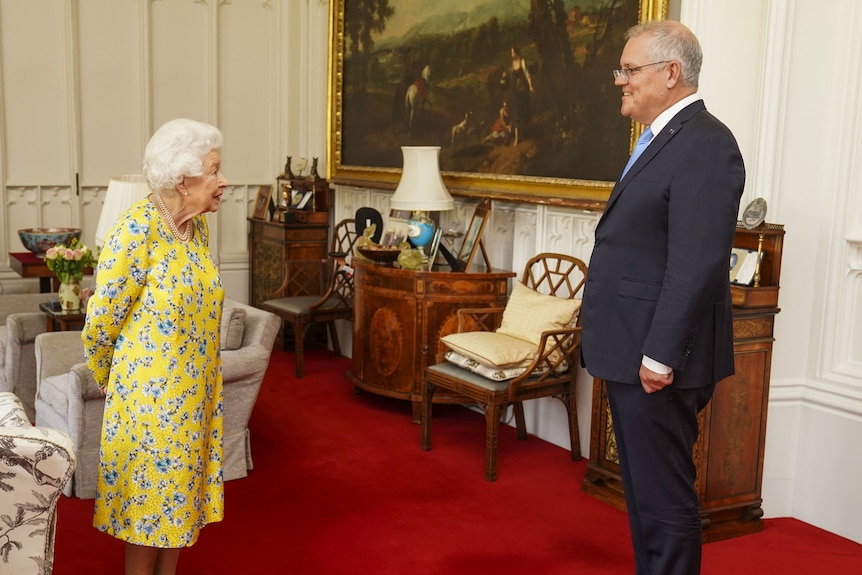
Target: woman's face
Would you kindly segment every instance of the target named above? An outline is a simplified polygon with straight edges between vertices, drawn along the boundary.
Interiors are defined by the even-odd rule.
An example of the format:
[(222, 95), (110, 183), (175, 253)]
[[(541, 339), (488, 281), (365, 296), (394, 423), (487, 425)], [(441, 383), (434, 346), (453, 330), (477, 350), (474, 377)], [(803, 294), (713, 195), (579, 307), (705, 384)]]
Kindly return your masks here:
[(184, 194), (185, 206), (196, 214), (207, 212), (214, 212), (218, 210), (222, 194), (227, 183), (221, 172), (221, 158), (219, 150), (213, 150), (206, 157), (203, 164), (204, 172), (202, 176), (186, 176), (180, 186), (180, 192)]

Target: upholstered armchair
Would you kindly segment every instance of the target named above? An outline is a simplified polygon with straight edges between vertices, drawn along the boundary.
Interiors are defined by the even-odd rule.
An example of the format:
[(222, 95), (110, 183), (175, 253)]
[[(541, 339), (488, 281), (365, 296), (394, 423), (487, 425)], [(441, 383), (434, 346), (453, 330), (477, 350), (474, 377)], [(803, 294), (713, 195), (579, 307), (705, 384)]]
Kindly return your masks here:
[(51, 294), (37, 293), (4, 295), (0, 296), (0, 391), (12, 392), (19, 398), (30, 421), (35, 422), (36, 370), (34, 352), (35, 336), (46, 331), (46, 315), (38, 309), (39, 304), (48, 300)]
[[(36, 398), (36, 424), (68, 432), (78, 452), (78, 468), (64, 493), (84, 499), (95, 498), (96, 491), (100, 438), (104, 407), (104, 399), (85, 363), (80, 332), (53, 332), (37, 335), (35, 346), (38, 386)], [(221, 329), (224, 418), (224, 477), (226, 481), (246, 476), (253, 467), (248, 422), (267, 368), (273, 344), (280, 326), (280, 320), (273, 314), (226, 298)]]
[(54, 554), (54, 540), (57, 515), (57, 502), (64, 487), (72, 476), (76, 463), (74, 448), (69, 436), (56, 430), (32, 426), (19, 399), (12, 392), (0, 392), (0, 515), (0, 573), (49, 575), (52, 571)]

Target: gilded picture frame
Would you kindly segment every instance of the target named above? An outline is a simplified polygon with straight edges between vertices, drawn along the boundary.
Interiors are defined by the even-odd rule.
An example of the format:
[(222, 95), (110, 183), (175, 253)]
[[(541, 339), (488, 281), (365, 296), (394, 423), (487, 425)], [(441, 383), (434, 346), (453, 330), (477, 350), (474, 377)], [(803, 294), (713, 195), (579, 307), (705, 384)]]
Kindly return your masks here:
[[(611, 70), (618, 68), (627, 28), (642, 21), (667, 18), (667, 0), (583, 0), (523, 3), (470, 0), (427, 2), (423, 0), (386, 0), (374, 4), (355, 0), (331, 0), (327, 134), (329, 178), (332, 183), (394, 189), (401, 175), (401, 145), (441, 145), (440, 164), (446, 186), (456, 195), (602, 209), (642, 127), (619, 115), (619, 89), (614, 84)], [(560, 45), (568, 45), (568, 50), (552, 49)]]

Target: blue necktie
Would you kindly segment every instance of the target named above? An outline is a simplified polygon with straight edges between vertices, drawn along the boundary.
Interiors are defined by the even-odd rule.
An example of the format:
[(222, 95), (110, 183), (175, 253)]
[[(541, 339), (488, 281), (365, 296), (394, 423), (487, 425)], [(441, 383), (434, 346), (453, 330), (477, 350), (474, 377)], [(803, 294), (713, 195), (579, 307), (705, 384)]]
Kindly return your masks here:
[(620, 180), (624, 177), (630, 168), (645, 149), (652, 138), (653, 134), (649, 126), (643, 132), (639, 138), (632, 154), (621, 175)]

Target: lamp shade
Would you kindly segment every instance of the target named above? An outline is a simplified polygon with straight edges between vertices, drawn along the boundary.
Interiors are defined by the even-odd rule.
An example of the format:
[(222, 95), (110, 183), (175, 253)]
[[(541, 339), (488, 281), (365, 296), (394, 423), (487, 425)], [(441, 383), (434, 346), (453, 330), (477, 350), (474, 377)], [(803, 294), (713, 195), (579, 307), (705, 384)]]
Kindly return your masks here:
[(150, 192), (148, 184), (143, 175), (126, 175), (112, 178), (109, 182), (95, 235), (95, 245), (103, 247), (108, 234), (120, 215), (140, 200), (144, 199)]
[(402, 176), (396, 189), (390, 200), (390, 208), (396, 210), (425, 211), (441, 211), (454, 209), (454, 201), (443, 183), (439, 168), (439, 146), (402, 146), (403, 162)]

